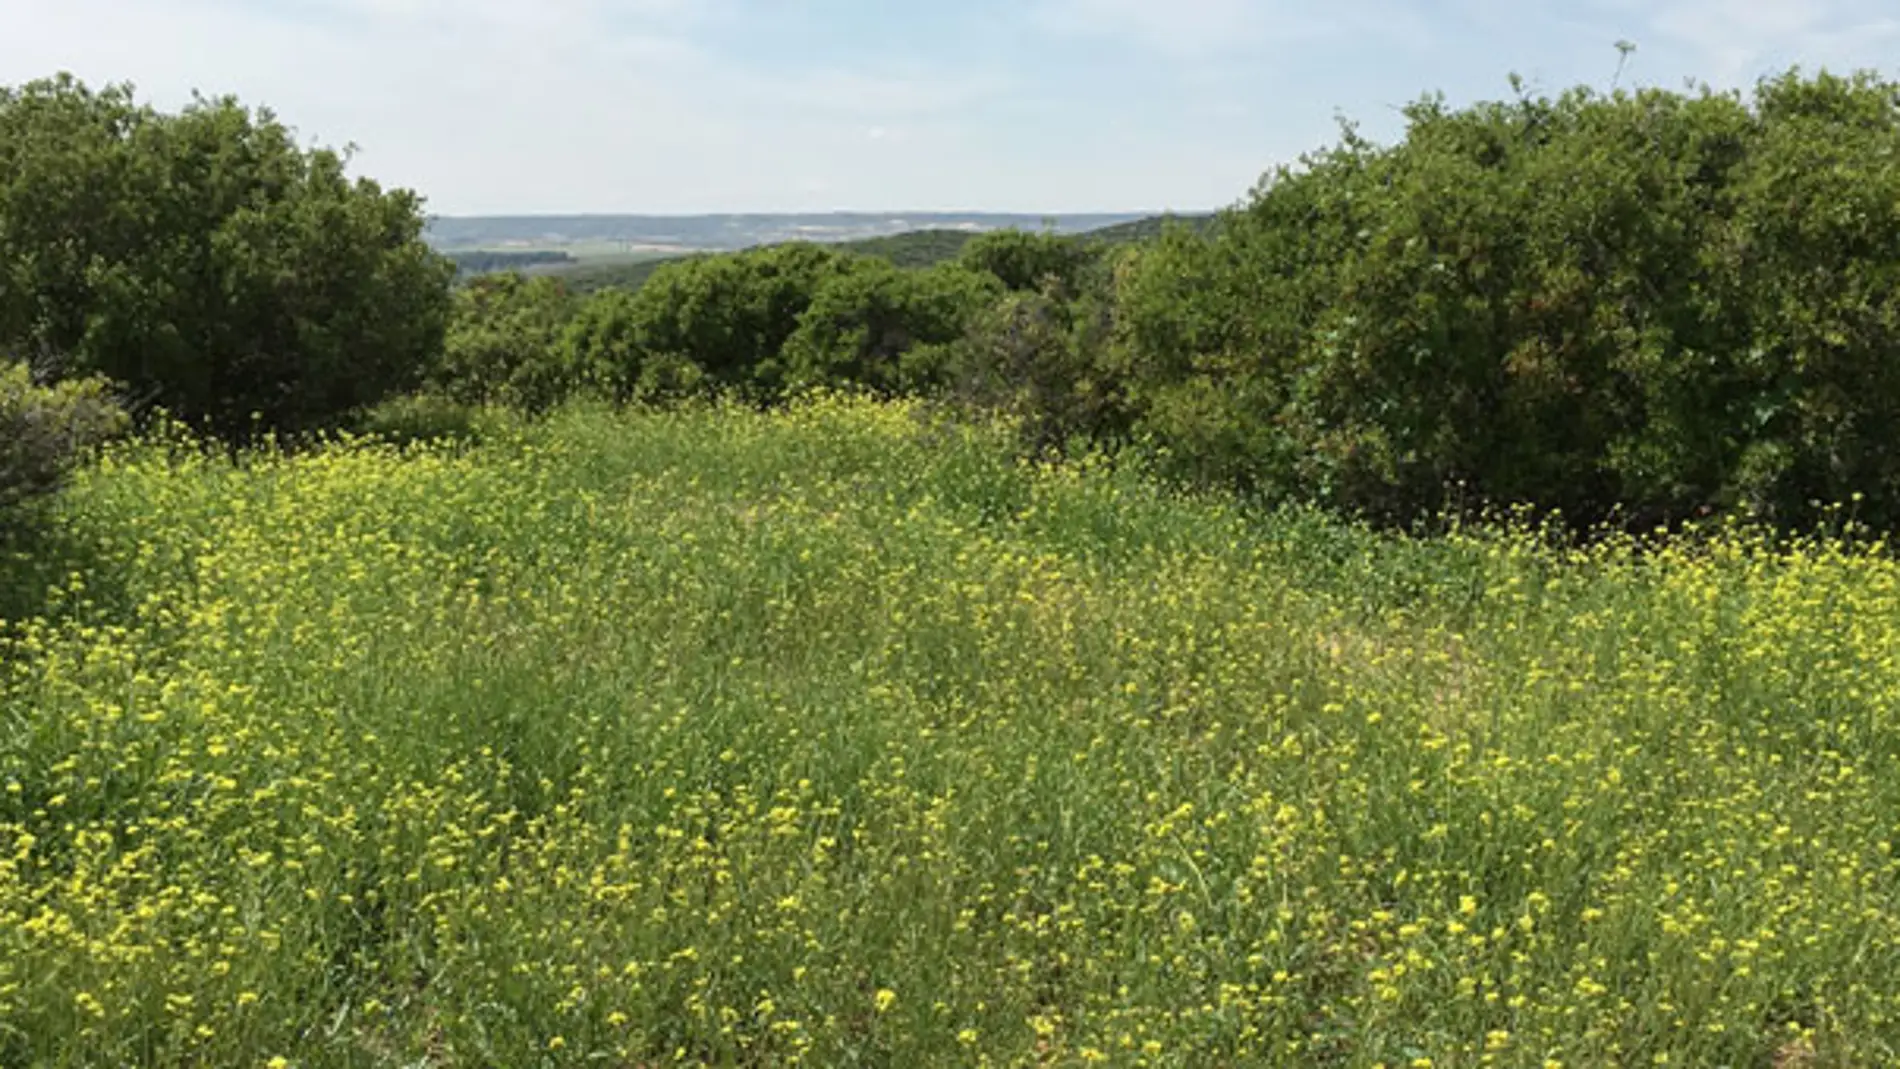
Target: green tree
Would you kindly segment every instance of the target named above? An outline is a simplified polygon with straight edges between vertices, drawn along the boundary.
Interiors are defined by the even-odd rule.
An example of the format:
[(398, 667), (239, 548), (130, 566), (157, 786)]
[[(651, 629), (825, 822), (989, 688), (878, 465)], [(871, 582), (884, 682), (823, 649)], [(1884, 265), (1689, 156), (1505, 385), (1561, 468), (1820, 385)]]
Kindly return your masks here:
[(1003, 285), (991, 275), (948, 264), (926, 269), (902, 269), (877, 260), (871, 266), (831, 277), (820, 286), (785, 346), (781, 360), (790, 386), (859, 385), (890, 394), (920, 391), (936, 382), (933, 354), (962, 337), (975, 314), (1002, 295)]
[(657, 270), (626, 307), (637, 339), (638, 360), (676, 381), (700, 378), (713, 387), (742, 388), (767, 401), (777, 395), (786, 382), (780, 355), (818, 291), (827, 281), (879, 263), (808, 243), (795, 243), (745, 252), (672, 262)]
[(576, 303), (560, 280), (545, 277), (530, 279), (513, 273), (477, 277), (455, 292), (453, 315), (440, 360), (433, 365), (425, 381), (430, 388), (461, 404), (501, 404), (532, 413), (541, 412), (596, 384), (592, 368), (579, 362), (573, 350), (564, 343), (565, 333), (576, 314)]
[(97, 372), (128, 385), (132, 395), (227, 436), (243, 436), (257, 427), (294, 431), (317, 426), (414, 383), (442, 343), (454, 267), (423, 245), (421, 203), (414, 194), (347, 177), (345, 157), (327, 149), (303, 150), (268, 110), (249, 111), (230, 98), (198, 99), (175, 115), (138, 105), (129, 86), (92, 90), (68, 75), (0, 91), (0, 349), (70, 373)]
[(1900, 85), (1872, 77), (1789, 74), (1761, 83), (1751, 97), (1709, 91), (1569, 92), (1451, 109), (1432, 96), (1409, 106), (1404, 140), (1374, 147), (1348, 127), (1339, 144), (1272, 174), (1205, 239), (1179, 232), (1142, 251), (1118, 277), (1110, 368), (1122, 381), (1135, 430), (1181, 471), (1278, 495), (1320, 500), (1371, 516), (1400, 521), (1461, 504), (1530, 503), (1584, 522), (1616, 518), (1643, 524), (1739, 506), (1796, 524), (1813, 516), (1813, 504), (1862, 496), (1861, 517), (1900, 523), (1900, 455), (1884, 445), (1900, 433)]
[(1751, 149), (1732, 173), (1732, 222), (1709, 253), (1736, 307), (1747, 311), (1747, 338), (1724, 353), (1719, 427), (1707, 427), (1712, 406), (1698, 402), (1695, 379), (1673, 378), (1658, 406), (1671, 426), (1699, 430), (1702, 439), (1718, 433), (1725, 441), (1721, 500), (1742, 503), (1783, 521), (1811, 517), (1814, 503), (1844, 503), (1858, 497), (1860, 518), (1887, 527), (1900, 519), (1900, 324), (1900, 84), (1869, 75), (1801, 77), (1792, 72), (1759, 85)]
[(1124, 381), (1106, 360), (1113, 323), (1111, 295), (1105, 279), (1090, 276), (1079, 293), (1066, 292), (1053, 276), (1040, 292), (1007, 292), (978, 311), (961, 341), (947, 349), (944, 370), (938, 375), (952, 399), (983, 411), (1006, 417), (1015, 427), (1024, 446), (1037, 453), (1060, 451), (1076, 440), (1120, 438), (1126, 431)]
[(636, 304), (632, 292), (616, 289), (599, 291), (582, 301), (565, 328), (560, 342), (569, 365), (595, 383), (614, 400), (624, 401), (634, 399), (646, 364)]
[(1051, 233), (1037, 233), (1009, 229), (989, 232), (976, 237), (963, 246), (956, 262), (970, 269), (989, 273), (1002, 281), (1008, 289), (1018, 292), (1040, 292), (1052, 279), (1063, 288), (1073, 288), (1094, 256), (1091, 249), (1081, 241)]

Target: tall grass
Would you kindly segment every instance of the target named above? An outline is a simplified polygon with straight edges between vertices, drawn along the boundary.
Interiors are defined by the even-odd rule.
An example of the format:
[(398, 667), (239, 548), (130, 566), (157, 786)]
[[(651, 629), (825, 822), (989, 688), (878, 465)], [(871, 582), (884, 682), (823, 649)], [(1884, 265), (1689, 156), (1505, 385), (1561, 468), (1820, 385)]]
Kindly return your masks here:
[(310, 455), (216, 459), (148, 444), (117, 451), (64, 495), (54, 544), (70, 559), (33, 613), (7, 624), (0, 691), (0, 1065), (1054, 1065), (1865, 1065), (1900, 1058), (1895, 837), (1900, 570), (1879, 547), (1772, 546), (1741, 533), (1643, 548), (1612, 542), (1580, 552), (1500, 529), (1417, 541), (1381, 537), (1296, 511), (1263, 516), (1164, 494), (1113, 466), (1025, 467), (986, 432), (922, 424), (910, 408), (831, 400), (765, 415), (724, 408), (626, 417), (586, 410), (455, 450), (345, 443)]

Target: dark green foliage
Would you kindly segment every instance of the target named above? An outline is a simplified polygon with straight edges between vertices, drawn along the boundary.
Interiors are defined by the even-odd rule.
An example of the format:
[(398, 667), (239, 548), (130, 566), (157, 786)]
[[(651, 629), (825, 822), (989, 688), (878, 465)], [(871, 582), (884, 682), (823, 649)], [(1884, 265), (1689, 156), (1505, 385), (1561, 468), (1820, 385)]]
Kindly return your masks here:
[(934, 355), (962, 337), (973, 316), (1001, 295), (1003, 287), (993, 276), (951, 265), (912, 271), (876, 261), (865, 267), (829, 278), (819, 287), (784, 348), (782, 363), (790, 386), (856, 385), (887, 393), (918, 392), (934, 385), (938, 372)]
[(563, 344), (572, 365), (583, 370), (612, 401), (651, 403), (684, 398), (705, 392), (711, 383), (690, 355), (676, 351), (652, 351), (648, 347), (654, 334), (642, 325), (664, 317), (651, 301), (643, 305), (633, 294), (619, 290), (605, 290), (586, 300), (566, 328)]
[(575, 266), (555, 269), (551, 272), (563, 278), (573, 293), (581, 296), (612, 290), (636, 292), (661, 268), (687, 260), (701, 258), (697, 255), (689, 257), (660, 256), (625, 263), (591, 264), (583, 263)]
[(1193, 233), (1205, 235), (1211, 233), (1220, 218), (1214, 214), (1200, 214), (1184, 215), (1165, 214), (1088, 231), (1078, 236), (1084, 243), (1096, 245), (1122, 245), (1137, 244), (1154, 240), (1173, 229), (1184, 229)]
[(564, 359), (618, 399), (650, 401), (713, 389), (737, 389), (760, 400), (773, 400), (787, 387), (859, 385), (888, 392), (906, 392), (926, 386), (933, 371), (927, 354), (960, 338), (969, 319), (1002, 291), (993, 277), (950, 265), (924, 270), (903, 270), (879, 259), (851, 255), (829, 246), (793, 244), (668, 264), (640, 292), (602, 291), (585, 301), (563, 330)]
[(974, 318), (962, 341), (946, 350), (941, 378), (950, 397), (968, 407), (1006, 417), (1030, 452), (1042, 453), (1062, 450), (1075, 440), (1118, 438), (1125, 430), (1124, 405), (1119, 381), (1108, 369), (1105, 353), (1114, 320), (1106, 286), (1092, 278), (1079, 295), (1066, 292), (1053, 282), (1040, 292), (1008, 292)]
[(1291, 435), (1280, 422), (1295, 391), (1303, 388), (1300, 363), (1312, 320), (1333, 299), (1327, 251), (1337, 244), (1336, 227), (1322, 226), (1316, 204), (1329, 189), (1323, 181), (1287, 174), (1261, 212), (1229, 221), (1230, 236), (1213, 242), (1175, 230), (1122, 263), (1115, 276), (1116, 337), (1108, 358), (1108, 372), (1122, 383), (1138, 436), (1151, 440), (1171, 473), (1194, 480), (1252, 489), (1287, 485), (1295, 457)]
[(123, 429), (126, 418), (100, 379), (73, 380), (49, 386), (36, 385), (27, 366), (16, 361), (0, 362), (0, 527), (5, 525), (14, 509), (24, 502), (55, 489), (84, 452)]
[(674, 378), (694, 367), (710, 387), (740, 389), (765, 400), (777, 395), (786, 381), (780, 355), (818, 291), (830, 280), (867, 268), (872, 263), (819, 245), (800, 243), (667, 264), (626, 305), (641, 361), (672, 369)]
[(934, 266), (956, 259), (966, 246), (978, 236), (976, 232), (964, 230), (920, 230), (884, 237), (860, 239), (833, 246), (843, 251), (883, 259), (900, 268), (922, 268)]
[(1571, 93), (1451, 110), (1429, 98), (1410, 107), (1406, 141), (1379, 149), (1348, 133), (1339, 146), (1271, 176), (1206, 240), (1179, 233), (1149, 248), (1118, 285), (1118, 326), (1110, 367), (1125, 377), (1139, 429), (1188, 473), (1398, 521), (1461, 505), (1527, 503), (1579, 519), (1666, 519), (1737, 506), (1800, 522), (1814, 502), (1867, 494), (1864, 515), (1900, 519), (1900, 461), (1884, 446), (1900, 428), (1900, 373), (1892, 370), (1900, 312), (1900, 135), (1895, 86), (1875, 80), (1790, 75), (1762, 84), (1751, 101), (1709, 92)]
[(198, 100), (177, 115), (164, 115), (136, 104), (128, 87), (95, 92), (64, 76), (0, 93), (0, 350), (59, 365), (64, 373), (99, 373), (126, 384), (134, 396), (226, 436), (241, 437), (259, 429), (295, 431), (318, 426), (415, 382), (445, 331), (451, 266), (421, 243), (421, 205), (413, 194), (346, 177), (344, 159), (330, 150), (304, 151), (268, 111), (249, 112), (230, 99)]
[(1093, 258), (1093, 251), (1079, 240), (1050, 233), (1034, 233), (1018, 230), (1000, 230), (983, 234), (966, 244), (958, 257), (958, 262), (969, 269), (989, 273), (1000, 279), (1008, 289), (1018, 292), (1034, 292), (1053, 282), (1066, 290), (1073, 288), (1079, 276)]
[(365, 411), (357, 427), (358, 431), (401, 445), (422, 442), (449, 441), (469, 442), (480, 438), (480, 408), (457, 401), (439, 392), (425, 391), (392, 397)]
[(477, 278), (455, 292), (455, 311), (441, 357), (429, 372), (427, 386), (460, 404), (499, 404), (536, 414), (595, 384), (593, 367), (575, 360), (568, 346), (561, 344), (577, 306), (559, 280), (507, 274)]
[(633, 294), (620, 290), (603, 290), (578, 302), (578, 308), (564, 326), (560, 344), (571, 366), (585, 370), (586, 375), (614, 399), (624, 401), (632, 398), (642, 370), (643, 344), (637, 321), (638, 309)]
[[(1748, 345), (1735, 348), (1721, 373), (1723, 427), (1741, 446), (1726, 466), (1725, 492), (1779, 518), (1806, 517), (1813, 502), (1844, 503), (1859, 497), (1861, 517), (1888, 527), (1900, 522), (1900, 281), (1900, 85), (1867, 77), (1802, 80), (1790, 74), (1759, 87), (1754, 149), (1734, 168), (1732, 223), (1722, 244), (1711, 251), (1734, 302), (1748, 313)], [(1691, 428), (1701, 408), (1679, 391), (1669, 412), (1677, 422)]]

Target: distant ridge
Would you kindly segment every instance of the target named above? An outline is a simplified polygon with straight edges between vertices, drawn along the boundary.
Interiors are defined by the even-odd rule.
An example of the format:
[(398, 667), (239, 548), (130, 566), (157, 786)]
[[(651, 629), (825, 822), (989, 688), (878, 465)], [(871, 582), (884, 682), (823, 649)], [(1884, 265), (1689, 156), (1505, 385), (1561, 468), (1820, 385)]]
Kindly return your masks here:
[(424, 237), (442, 250), (486, 248), (554, 248), (577, 245), (622, 245), (628, 250), (722, 251), (792, 240), (845, 241), (888, 236), (919, 230), (951, 230), (975, 232), (1006, 228), (1043, 229), (1046, 225), (1061, 233), (1078, 233), (1141, 220), (1147, 213), (1097, 213), (1051, 214), (966, 212), (826, 213), (770, 213), (681, 216), (614, 215), (562, 215), (474, 217), (442, 216), (431, 220)]
[[(559, 252), (498, 252), (445, 249), (450, 256), (466, 264), (483, 264), (493, 260), (499, 269), (519, 269), (528, 273), (562, 276), (574, 292), (585, 294), (604, 289), (638, 290), (659, 267), (693, 257), (737, 249), (680, 247), (671, 252), (651, 251), (635, 256), (606, 256), (591, 260), (578, 260)], [(828, 242), (839, 249), (863, 255), (881, 257), (902, 268), (924, 268), (955, 258), (967, 243), (985, 230), (968, 227), (909, 230), (886, 235)], [(1214, 214), (1146, 216), (1091, 229), (1059, 231), (1096, 245), (1120, 245), (1152, 240), (1174, 225), (1199, 233), (1208, 233), (1218, 220)], [(787, 240), (818, 240), (805, 235)], [(1042, 217), (1036, 217), (1036, 229), (1041, 229)], [(748, 248), (776, 243), (758, 242)]]
[(1218, 216), (1212, 213), (1182, 215), (1170, 214), (1156, 215), (1090, 230), (1084, 235), (1090, 240), (1106, 244), (1125, 244), (1157, 238), (1171, 226), (1179, 226), (1196, 233), (1209, 233), (1218, 222)]

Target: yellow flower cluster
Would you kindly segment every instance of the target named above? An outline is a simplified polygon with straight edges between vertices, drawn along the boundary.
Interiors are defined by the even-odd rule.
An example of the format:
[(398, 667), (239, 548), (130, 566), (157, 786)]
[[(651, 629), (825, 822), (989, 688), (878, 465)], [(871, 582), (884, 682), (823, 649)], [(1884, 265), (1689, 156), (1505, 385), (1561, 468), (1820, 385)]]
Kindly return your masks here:
[(1148, 1065), (1516, 1066), (1889, 1064), (1900, 1058), (1900, 724), (1900, 570), (1883, 547), (1729, 534), (1566, 549), (1514, 529), (1399, 540), (1294, 511), (1263, 515), (1165, 494), (1115, 464), (1020, 464), (988, 430), (934, 425), (918, 408), (827, 399), (769, 415), (728, 408), (628, 415), (576, 410), (470, 447), (397, 449), (365, 441), (230, 460), (153, 442), (116, 451), (66, 492), (39, 554), (7, 563), (7, 590), (33, 595), (0, 636), (0, 1065)]

